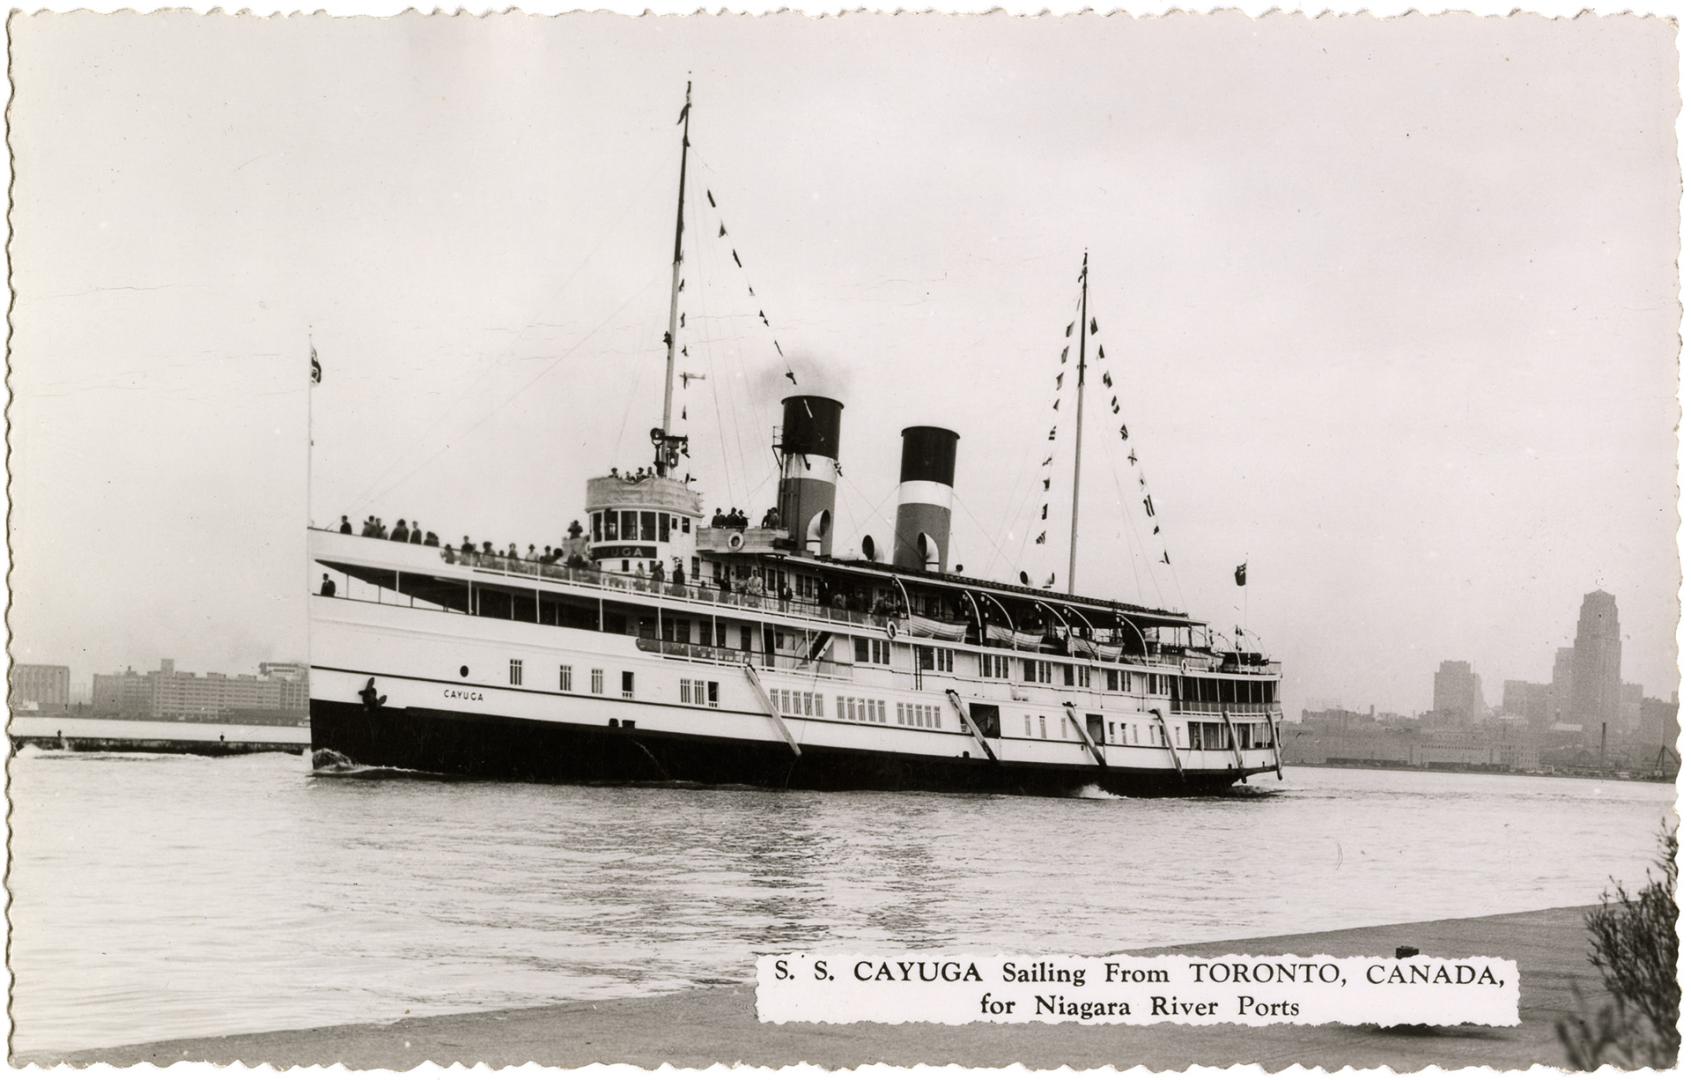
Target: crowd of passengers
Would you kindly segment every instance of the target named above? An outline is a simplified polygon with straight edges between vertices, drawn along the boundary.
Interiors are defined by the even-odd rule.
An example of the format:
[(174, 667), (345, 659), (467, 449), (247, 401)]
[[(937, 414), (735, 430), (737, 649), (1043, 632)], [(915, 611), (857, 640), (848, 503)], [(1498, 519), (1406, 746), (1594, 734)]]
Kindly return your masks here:
[[(479, 555), (548, 564), (564, 562), (573, 567), (585, 567), (589, 564), (578, 554), (569, 555), (567, 542), (554, 549), (550, 544), (539, 550), (532, 544), (528, 544), (526, 554), (520, 553), (517, 544), (511, 542), (503, 551), (496, 549), (491, 541), (483, 541), (479, 547), (466, 534), (455, 550), (465, 555)], [(424, 530), (414, 518), (410, 527), (404, 518), (399, 519), (390, 531), (379, 517), (368, 516), (358, 534), (366, 537), (433, 547), (443, 546), (435, 532)], [(347, 515), (342, 515), (337, 530), (347, 536), (354, 532)], [(571, 522), (568, 539), (579, 539), (583, 531), (579, 522)], [(448, 550), (454, 550), (448, 543)]]
[[(731, 507), (726, 514), (719, 506), (711, 517), (710, 528), (745, 529), (749, 527), (749, 516), (738, 508)], [(763, 516), (760, 527), (766, 529), (776, 529), (780, 527), (780, 517), (777, 508), (771, 507)]]

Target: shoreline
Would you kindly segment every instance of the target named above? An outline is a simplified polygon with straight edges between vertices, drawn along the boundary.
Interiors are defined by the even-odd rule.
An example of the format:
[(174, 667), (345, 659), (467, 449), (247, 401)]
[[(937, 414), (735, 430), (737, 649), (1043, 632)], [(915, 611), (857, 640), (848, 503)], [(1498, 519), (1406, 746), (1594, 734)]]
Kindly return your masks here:
[(577, 1067), (597, 1063), (701, 1067), (720, 1062), (766, 1067), (805, 1063), (833, 1068), (871, 1064), (1059, 1067), (1144, 1066), (1157, 1070), (1254, 1062), (1271, 1071), (1290, 1066), (1421, 1068), (1479, 1066), (1507, 1069), (1539, 1064), (1567, 1067), (1553, 1024), (1575, 1009), (1574, 986), (1592, 1004), (1604, 996), (1600, 980), (1587, 959), (1583, 916), (1590, 905), (1496, 915), (1119, 951), (1126, 955), (1182, 953), (1199, 956), (1236, 952), (1390, 956), (1397, 945), (1413, 945), (1426, 955), (1449, 958), (1488, 954), (1518, 961), (1521, 976), (1520, 1025), (1511, 1029), (1468, 1026), (1402, 1029), (1332, 1026), (1213, 1027), (1080, 1025), (760, 1024), (755, 1017), (755, 989), (750, 982), (650, 997), (578, 1002), (301, 1029), (158, 1041), (52, 1055), (13, 1055), (13, 1064), (168, 1064), (177, 1061), (287, 1066), (344, 1064), (351, 1068), (409, 1068), (426, 1063)]
[(1405, 763), (1307, 762), (1287, 762), (1282, 763), (1285, 769), (1301, 768), (1347, 770), (1364, 772), (1387, 771), (1422, 774), (1431, 773), (1479, 776), (1523, 777), (1527, 778), (1597, 780), (1627, 783), (1674, 783), (1678, 776), (1638, 775), (1619, 776), (1612, 772), (1605, 774), (1594, 769), (1586, 772), (1574, 771), (1529, 771), (1501, 768), (1449, 766), (1418, 766)]

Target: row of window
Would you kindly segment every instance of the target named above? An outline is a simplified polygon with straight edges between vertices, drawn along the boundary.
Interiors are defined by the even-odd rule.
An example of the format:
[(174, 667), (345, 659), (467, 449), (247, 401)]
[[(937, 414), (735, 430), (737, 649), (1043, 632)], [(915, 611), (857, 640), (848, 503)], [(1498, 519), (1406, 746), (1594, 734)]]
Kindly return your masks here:
[[(1062, 685), (1086, 689), (1092, 686), (1092, 667), (1082, 664), (1024, 659), (1021, 666), (1022, 682), (1052, 685), (1060, 679)], [(923, 671), (955, 672), (956, 650), (941, 647), (916, 645), (918, 668)], [(871, 638), (853, 638), (856, 663), (887, 666), (891, 664), (891, 643)], [(996, 654), (978, 654), (981, 678), (1009, 681), (1012, 669), (1010, 657)], [(1172, 688), (1171, 676), (1159, 674), (1141, 674), (1136, 677), (1142, 692), (1154, 696), (1168, 695)], [(1111, 692), (1135, 692), (1136, 673), (1105, 668), (1105, 688)]]
[(683, 534), (690, 534), (690, 519), (685, 516), (652, 511), (621, 510), (591, 513), (592, 540), (596, 542), (669, 541), (672, 528)]
[[(509, 660), (508, 677), (510, 686), (519, 687), (523, 685), (524, 662), (520, 659)], [(560, 665), (558, 683), (560, 691), (573, 692), (573, 665)], [(590, 671), (590, 692), (595, 695), (604, 695), (604, 669), (593, 667)], [(621, 675), (621, 696), (626, 699), (632, 699), (634, 695), (634, 672), (623, 671)]]
[(855, 661), (860, 664), (891, 665), (891, 644), (887, 641), (869, 638), (854, 638)]
[(897, 723), (902, 726), (937, 729), (941, 727), (941, 710), (938, 706), (930, 705), (907, 704), (900, 702), (897, 708)]
[(785, 715), (795, 715), (805, 717), (823, 717), (824, 696), (820, 693), (804, 691), (791, 691), (784, 689), (777, 689), (775, 697), (778, 710)]
[(681, 679), (680, 684), (680, 699), (683, 704), (707, 705), (714, 709), (719, 706), (719, 684), (715, 681)]
[(837, 719), (858, 721), (883, 724), (887, 723), (886, 701), (879, 699), (873, 699), (842, 696), (836, 698)]
[[(1094, 726), (1093, 734), (1095, 739), (1114, 745), (1144, 745), (1140, 738), (1140, 725), (1121, 721), (1109, 721), (1105, 724), (1100, 723), (1101, 718), (1089, 713), (1088, 719)], [(1035, 726), (1037, 723), (1037, 737), (1043, 739), (1049, 738), (1046, 716), (1024, 714), (1024, 735), (1030, 738), (1035, 737)], [(1147, 724), (1145, 728), (1146, 739), (1151, 746), (1167, 746), (1163, 729), (1159, 726)], [(1058, 716), (1056, 721), (1059, 738), (1066, 734), (1067, 716)]]
[[(775, 702), (782, 715), (821, 718), (825, 712), (825, 697), (821, 692), (795, 691), (783, 688), (775, 690)], [(836, 719), (886, 724), (887, 718), (885, 700), (842, 696), (836, 698)], [(943, 726), (943, 710), (937, 705), (897, 702), (895, 717), (897, 725), (938, 730)], [(716, 681), (681, 679), (680, 702), (719, 708), (719, 685)], [(1100, 717), (1090, 714), (1088, 719), (1098, 724), (1097, 733), (1107, 732), (1106, 742), (1113, 744), (1140, 745), (1140, 725), (1110, 720), (1105, 728)], [(1225, 748), (1225, 733), (1219, 724), (1199, 725), (1194, 741), (1194, 747)], [(1250, 724), (1240, 733), (1242, 746), (1249, 748), (1270, 745), (1267, 724)], [(514, 658), (509, 660), (509, 680), (511, 686), (523, 686), (523, 660)], [(573, 692), (573, 665), (559, 665), (559, 690)], [(591, 694), (604, 694), (604, 670), (593, 667), (590, 671)], [(621, 672), (621, 697), (631, 700), (634, 696), (634, 672)], [(1160, 726), (1146, 725), (1146, 735), (1151, 745), (1167, 746), (1163, 730)], [(1033, 737), (1035, 716), (1024, 713), (1024, 736)], [(1049, 738), (1046, 716), (1037, 716), (1038, 738)], [(1207, 738), (1203, 729), (1213, 727)]]

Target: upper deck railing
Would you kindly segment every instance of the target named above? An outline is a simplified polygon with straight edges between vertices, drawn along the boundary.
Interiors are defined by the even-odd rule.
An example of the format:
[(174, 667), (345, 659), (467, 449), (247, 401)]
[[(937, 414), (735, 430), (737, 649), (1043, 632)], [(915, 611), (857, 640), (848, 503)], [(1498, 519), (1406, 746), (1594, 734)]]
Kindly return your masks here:
[[(945, 648), (958, 646), (1000, 648), (974, 640), (959, 642), (911, 634), (904, 619), (891, 613), (836, 606), (798, 597), (781, 598), (764, 593), (761, 580), (754, 576), (738, 588), (725, 581), (712, 584), (681, 583), (644, 576), (482, 552), (467, 552), (451, 547), (439, 547), (437, 558), (445, 564), (470, 568), (485, 573), (537, 582), (552, 581), (631, 597), (669, 599), (734, 610), (793, 617), (845, 628), (867, 628), (884, 635), (890, 622), (898, 639)], [(1127, 666), (1156, 667), (1180, 671), (1216, 671), (1278, 674), (1279, 663), (1266, 661), (1252, 666), (1241, 666), (1233, 654), (1221, 655), (1167, 643), (1148, 642), (1149, 652), (1133, 653), (1124, 650), (1117, 663)], [(1072, 655), (1061, 639), (1047, 637), (1035, 648), (1014, 647), (1008, 650), (1019, 655), (1084, 662), (1086, 658)], [(333, 529), (312, 529), (317, 532), (334, 535)], [(416, 545), (398, 545), (409, 551)], [(379, 541), (384, 547), (392, 541)]]

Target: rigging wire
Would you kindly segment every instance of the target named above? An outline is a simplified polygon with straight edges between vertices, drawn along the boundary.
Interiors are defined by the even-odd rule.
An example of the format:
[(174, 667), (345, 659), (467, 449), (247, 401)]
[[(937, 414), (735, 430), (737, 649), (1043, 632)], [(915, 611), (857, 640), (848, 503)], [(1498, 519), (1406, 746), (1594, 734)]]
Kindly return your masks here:
[(617, 317), (636, 299), (643, 295), (661, 275), (661, 269), (629, 295), (599, 323), (506, 398), (471, 424), (454, 435), (436, 450), (422, 459), (409, 471), (388, 485), (358, 501), (355, 505), (355, 512), (360, 512), (375, 501), (409, 480), (449, 449), (454, 442), (468, 436), (554, 370), (565, 360), (569, 358)]
[[(653, 167), (656, 157), (643, 171), (648, 177), (644, 186), (634, 191), (616, 216), (602, 231), (578, 263), (551, 291), (561, 293), (568, 287), (614, 235), (636, 206), (646, 199), (662, 174)], [(466, 365), (454, 369), (468, 372), (463, 392), (446, 394), (447, 404), (421, 428), (425, 431), (437, 430), (446, 419), (463, 408), (465, 392), (488, 377), (491, 365), (476, 366)], [(378, 497), (392, 490), (392, 486), (375, 491), (387, 475), (408, 461), (410, 456), (403, 448), (385, 465), (374, 473), (351, 503), (355, 512), (362, 512)], [(545, 324), (535, 322), (525, 325), (505, 348), (506, 360), (516, 351), (522, 333)], [(509, 400), (495, 407), (501, 410)]]

